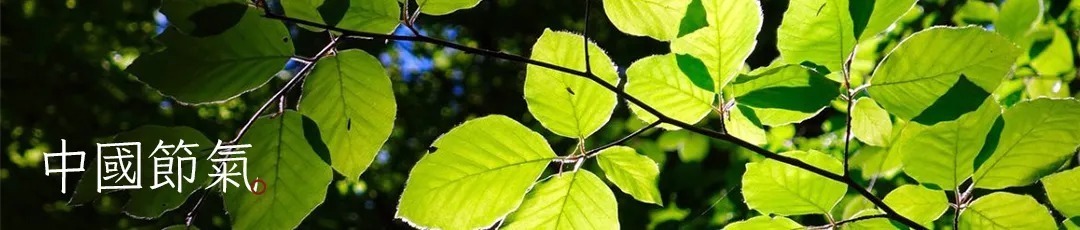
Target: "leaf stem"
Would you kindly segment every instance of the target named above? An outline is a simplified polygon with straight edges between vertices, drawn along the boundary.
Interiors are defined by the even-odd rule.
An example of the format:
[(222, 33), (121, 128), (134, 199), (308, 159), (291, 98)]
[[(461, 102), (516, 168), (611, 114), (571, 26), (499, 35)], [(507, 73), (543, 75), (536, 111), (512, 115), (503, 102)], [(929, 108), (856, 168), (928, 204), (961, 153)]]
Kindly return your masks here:
[(657, 121), (652, 123), (651, 123), (646, 126), (639, 129), (615, 141), (599, 147), (587, 151), (584, 157), (589, 158), (594, 157), (599, 154), (599, 152), (605, 149), (618, 145), (622, 144), (630, 139), (635, 137), (643, 133), (647, 130), (651, 128), (655, 127), (661, 123)]

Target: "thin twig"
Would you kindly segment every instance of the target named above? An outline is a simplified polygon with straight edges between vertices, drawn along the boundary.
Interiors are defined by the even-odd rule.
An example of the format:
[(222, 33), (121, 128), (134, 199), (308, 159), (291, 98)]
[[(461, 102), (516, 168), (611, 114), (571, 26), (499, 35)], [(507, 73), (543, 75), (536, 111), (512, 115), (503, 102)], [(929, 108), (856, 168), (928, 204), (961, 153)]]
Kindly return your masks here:
[(854, 51), (849, 54), (842, 67), (842, 72), (844, 80), (846, 100), (847, 102), (847, 111), (845, 114), (846, 120), (846, 128), (844, 136), (844, 144), (843, 175), (846, 177), (850, 177), (848, 173), (850, 169), (849, 163), (850, 155), (850, 143), (852, 139), (852, 110), (854, 102), (854, 98), (855, 94), (852, 92), (851, 87), (850, 66), (856, 52)]
[(794, 158), (775, 153), (736, 137), (717, 131), (700, 127), (671, 118), (608, 82), (595, 75), (577, 70), (504, 52), (472, 47), (422, 35), (408, 36), (380, 34), (349, 30), (275, 14), (267, 14), (263, 17), (335, 31), (347, 36), (363, 36), (381, 39), (422, 42), (452, 48), (467, 53), (502, 59), (509, 61), (539, 66), (564, 73), (586, 78), (615, 93), (626, 100), (658, 118), (659, 122), (670, 124), (711, 138), (727, 141), (766, 157), (817, 174), (826, 178), (844, 183), (853, 188), (887, 214), (890, 218), (901, 222), (915, 229), (927, 229), (917, 223), (899, 214), (874, 195), (862, 189), (860, 185), (853, 180), (806, 163)]
[(600, 152), (605, 149), (618, 145), (622, 144), (631, 139), (660, 124), (660, 122), (656, 121), (631, 133), (626, 136), (603, 146), (592, 149), (586, 152), (585, 158), (589, 158), (594, 157)]
[(589, 20), (590, 4), (591, 0), (585, 0), (584, 26), (583, 33), (584, 54), (585, 60), (585, 67), (586, 73), (590, 74), (592, 73), (591, 68), (589, 51), (588, 47), (589, 43)]
[(230, 140), (228, 144), (236, 144), (259, 116), (277, 99), (284, 96), (285, 92), (293, 87), (304, 78), (309, 71), (314, 68), (315, 62), (332, 49), (337, 43), (338, 39), (334, 38), (321, 50), (316, 55), (313, 62), (309, 63), (299, 70), (295, 76), (287, 81), (287, 83), (272, 96), (266, 100), (266, 102), (250, 117), (245, 125), (241, 127), (234, 139)]

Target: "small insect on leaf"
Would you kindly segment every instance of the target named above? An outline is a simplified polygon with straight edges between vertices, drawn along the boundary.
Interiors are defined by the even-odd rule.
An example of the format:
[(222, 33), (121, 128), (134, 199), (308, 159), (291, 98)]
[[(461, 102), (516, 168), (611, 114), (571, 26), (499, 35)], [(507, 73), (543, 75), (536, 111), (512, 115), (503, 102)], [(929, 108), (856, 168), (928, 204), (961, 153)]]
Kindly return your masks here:
[(575, 95), (575, 93), (570, 87), (566, 87), (567, 92), (572, 95)]
[(433, 146), (429, 146), (427, 150), (428, 150), (428, 154), (431, 154), (435, 153), (438, 149), (437, 147)]

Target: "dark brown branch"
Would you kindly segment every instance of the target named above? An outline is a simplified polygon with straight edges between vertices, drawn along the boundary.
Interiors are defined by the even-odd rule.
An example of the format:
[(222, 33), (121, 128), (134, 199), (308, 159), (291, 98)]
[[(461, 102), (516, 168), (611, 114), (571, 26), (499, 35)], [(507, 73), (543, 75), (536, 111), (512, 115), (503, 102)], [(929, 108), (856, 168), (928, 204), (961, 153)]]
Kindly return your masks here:
[(658, 117), (659, 122), (670, 124), (693, 132), (713, 138), (730, 142), (759, 154), (767, 158), (779, 161), (811, 172), (836, 181), (842, 182), (860, 192), (860, 194), (869, 200), (892, 218), (916, 229), (927, 229), (912, 220), (900, 215), (871, 193), (865, 190), (853, 180), (845, 177), (811, 165), (794, 158), (778, 154), (730, 135), (713, 130), (695, 126), (672, 118), (662, 113), (638, 99), (621, 90), (617, 87), (593, 74), (504, 52), (471, 47), (464, 45), (439, 39), (421, 35), (412, 36), (390, 35), (348, 30), (276, 14), (268, 13), (263, 17), (325, 29), (341, 33), (345, 36), (356, 36), (392, 40), (423, 42), (455, 49), (467, 53), (502, 59), (509, 61), (534, 65), (561, 72), (586, 78), (613, 92), (630, 103), (638, 106), (645, 111)]

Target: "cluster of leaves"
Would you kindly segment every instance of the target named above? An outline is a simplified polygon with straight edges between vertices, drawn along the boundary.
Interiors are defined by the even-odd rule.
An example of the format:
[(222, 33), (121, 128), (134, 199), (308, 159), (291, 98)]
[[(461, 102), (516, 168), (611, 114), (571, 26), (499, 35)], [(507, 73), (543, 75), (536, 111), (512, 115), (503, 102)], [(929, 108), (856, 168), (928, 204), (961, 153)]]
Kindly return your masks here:
[[(919, 9), (913, 1), (792, 0), (777, 32), (780, 57), (767, 67), (752, 69), (743, 64), (754, 48), (763, 20), (758, 0), (603, 0), (603, 9), (619, 31), (668, 43), (672, 52), (638, 59), (621, 72), (600, 47), (580, 34), (545, 29), (527, 58), (472, 50), (482, 54), (528, 63), (523, 93), (530, 113), (548, 131), (580, 143), (574, 152), (558, 155), (543, 136), (507, 116), (491, 115), (465, 121), (436, 140), (410, 173), (395, 216), (419, 228), (619, 228), (616, 195), (603, 179), (640, 202), (664, 205), (656, 182), (660, 171), (655, 161), (618, 142), (586, 151), (588, 138), (607, 124), (620, 100), (626, 100), (633, 114), (644, 123), (669, 131), (682, 130), (734, 142), (768, 158), (747, 163), (740, 187), (747, 206), (763, 215), (727, 225), (731, 229), (788, 229), (805, 227), (788, 217), (821, 214), (834, 228), (842, 224), (858, 228), (929, 228), (951, 208), (955, 212), (954, 225), (962, 229), (1008, 227), (1055, 228), (1057, 224), (1046, 202), (1065, 218), (1080, 219), (1077, 169), (1063, 169), (1080, 144), (1080, 101), (1061, 94), (1060, 84), (1076, 71), (1065, 32), (1053, 24), (1043, 25), (1043, 1), (1006, 1), (992, 31), (978, 25), (928, 28), (905, 37), (863, 77), (853, 72), (862, 47), (876, 45), (897, 21)], [(336, 38), (262, 107), (281, 102), (277, 112), (253, 120), (231, 143), (251, 144), (248, 174), (261, 177), (270, 186), (262, 196), (241, 191), (222, 194), (233, 228), (295, 228), (324, 198), (335, 171), (353, 180), (366, 170), (391, 132), (397, 110), (387, 73), (377, 59), (362, 50), (335, 50)], [(151, 87), (184, 104), (218, 103), (263, 86), (296, 54), (284, 21), (342, 38), (368, 37), (435, 43), (462, 49), (469, 48), (425, 37), (388, 35), (402, 23), (411, 30), (418, 14), (441, 15), (475, 6), (480, 0), (356, 1), (280, 1), (285, 15), (273, 13), (263, 0), (252, 5), (236, 0), (165, 1), (162, 11), (173, 24), (157, 38), (167, 48), (138, 58), (126, 70)], [(843, 109), (849, 121), (842, 155), (812, 150), (774, 153), (759, 147), (767, 143), (767, 129), (803, 122), (831, 106)], [(134, 190), (124, 210), (134, 217), (154, 218), (183, 204), (194, 191)], [(192, 128), (148, 126), (115, 136), (117, 140), (143, 142), (144, 152), (150, 152), (160, 138), (194, 140), (203, 147), (215, 144)], [(919, 183), (899, 186), (879, 199), (852, 179), (852, 165), (871, 177), (902, 171)], [(1036, 93), (1013, 86), (1021, 74), (1045, 75), (1057, 89)], [(848, 193), (858, 194), (876, 205), (855, 210), (851, 215), (835, 215), (834, 209)], [(98, 197), (94, 175), (87, 173), (77, 187), (73, 203), (84, 203)], [(1029, 186), (1041, 180), (1049, 202), (1002, 189)], [(294, 110), (287, 109), (280, 93), (302, 84), (302, 96)], [(722, 120), (716, 130), (694, 126), (714, 113)], [(213, 162), (201, 157), (197, 174), (207, 175)], [(580, 168), (589, 159), (596, 159), (600, 172)], [(849, 154), (848, 144), (861, 144), (859, 154)], [(544, 177), (546, 169), (554, 164), (557, 172)], [(194, 184), (209, 184), (202, 176)], [(1075, 228), (1076, 220), (1061, 223)]]

